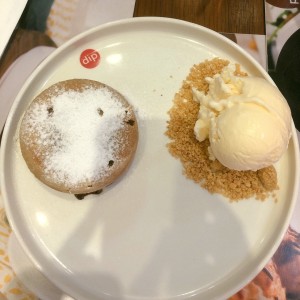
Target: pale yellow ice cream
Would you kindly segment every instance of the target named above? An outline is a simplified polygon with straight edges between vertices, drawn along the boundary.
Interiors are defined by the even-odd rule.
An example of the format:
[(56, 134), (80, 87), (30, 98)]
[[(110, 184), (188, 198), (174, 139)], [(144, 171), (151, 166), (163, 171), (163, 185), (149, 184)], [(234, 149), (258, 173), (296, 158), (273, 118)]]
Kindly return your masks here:
[(217, 159), (225, 166), (231, 169), (238, 170), (257, 170), (271, 165), (278, 161), (286, 150), (291, 136), (291, 114), (290, 109), (285, 99), (277, 88), (266, 80), (262, 78), (249, 76), (243, 77), (234, 75), (235, 65), (231, 64), (223, 69), (222, 73), (206, 79), (209, 84), (209, 90), (207, 94), (193, 88), (193, 93), (194, 99), (200, 103), (200, 108), (198, 118), (194, 130), (196, 138), (201, 142), (209, 137), (210, 143), (209, 151), (211, 159)]

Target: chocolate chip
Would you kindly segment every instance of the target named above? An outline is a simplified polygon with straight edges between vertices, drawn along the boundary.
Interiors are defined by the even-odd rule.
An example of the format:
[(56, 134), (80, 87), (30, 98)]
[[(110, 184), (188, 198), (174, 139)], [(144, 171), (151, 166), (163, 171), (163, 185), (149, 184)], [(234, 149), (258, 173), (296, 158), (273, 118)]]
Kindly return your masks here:
[(48, 115), (51, 116), (52, 116), (54, 111), (52, 106), (51, 106), (47, 108)]
[(74, 195), (78, 200), (82, 200), (87, 196), (93, 194), (98, 195), (96, 194), (100, 194), (103, 190), (101, 189), (99, 190), (98, 190), (94, 192), (82, 194), (74, 194)]
[(110, 160), (108, 164), (109, 167), (113, 166), (114, 162), (113, 160)]
[(103, 116), (104, 112), (101, 108), (98, 108), (97, 111), (100, 116)]
[(130, 125), (131, 126), (133, 126), (135, 122), (135, 121), (131, 119), (127, 121), (124, 122)]

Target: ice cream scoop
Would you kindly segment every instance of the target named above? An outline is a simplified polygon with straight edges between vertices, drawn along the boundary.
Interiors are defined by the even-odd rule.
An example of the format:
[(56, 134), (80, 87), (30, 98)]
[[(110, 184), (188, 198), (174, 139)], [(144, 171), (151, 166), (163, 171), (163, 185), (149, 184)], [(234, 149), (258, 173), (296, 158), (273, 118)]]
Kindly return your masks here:
[(217, 159), (225, 166), (231, 169), (238, 170), (257, 170), (271, 165), (278, 161), (286, 150), (291, 136), (291, 114), (290, 109), (285, 99), (277, 88), (266, 80), (258, 77), (242, 76), (235, 75), (235, 65), (230, 64), (220, 73), (211, 78), (205, 78), (209, 85), (209, 89), (207, 94), (193, 88), (194, 99), (200, 103), (198, 119), (195, 125), (194, 130), (196, 137), (200, 142), (209, 137), (210, 143), (209, 151), (211, 159)]

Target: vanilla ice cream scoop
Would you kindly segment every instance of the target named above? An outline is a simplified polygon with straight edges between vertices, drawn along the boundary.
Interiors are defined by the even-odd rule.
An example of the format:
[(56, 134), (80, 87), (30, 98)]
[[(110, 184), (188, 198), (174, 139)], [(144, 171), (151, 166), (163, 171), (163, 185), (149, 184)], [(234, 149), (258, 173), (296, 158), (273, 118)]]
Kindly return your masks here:
[(194, 99), (200, 102), (200, 108), (198, 118), (194, 129), (196, 137), (200, 142), (209, 137), (210, 143), (209, 151), (211, 159), (217, 159), (225, 166), (231, 169), (238, 170), (257, 170), (271, 165), (278, 161), (286, 150), (291, 136), (291, 114), (289, 106), (277, 87), (262, 78), (248, 76), (244, 77), (234, 75), (235, 65), (229, 65), (221, 73), (211, 78), (206, 79), (209, 84), (209, 90), (207, 94), (194, 89)]

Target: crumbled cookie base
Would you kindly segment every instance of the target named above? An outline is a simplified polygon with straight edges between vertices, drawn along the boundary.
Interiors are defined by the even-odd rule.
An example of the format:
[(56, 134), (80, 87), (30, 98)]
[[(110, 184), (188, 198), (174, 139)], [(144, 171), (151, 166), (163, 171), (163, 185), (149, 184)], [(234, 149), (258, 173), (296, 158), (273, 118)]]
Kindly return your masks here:
[[(208, 85), (205, 81), (205, 77), (211, 77), (221, 71), (229, 63), (228, 61), (216, 58), (210, 61), (206, 61), (192, 67), (188, 76), (183, 82), (182, 86), (175, 96), (173, 101), (173, 105), (169, 112), (170, 118), (168, 122), (166, 134), (171, 140), (167, 146), (169, 151), (173, 156), (181, 161), (184, 175), (212, 193), (219, 193), (233, 201), (238, 201), (242, 199), (253, 197), (259, 200), (264, 200), (270, 196), (275, 197), (274, 191), (278, 189), (276, 169), (272, 166), (258, 171), (239, 171), (231, 170), (220, 164), (217, 160), (213, 161), (209, 159), (208, 149), (209, 143), (208, 139), (202, 142), (197, 141), (194, 135), (194, 125), (197, 119), (199, 108), (199, 104), (193, 100), (191, 88), (194, 87), (205, 92), (208, 90)], [(246, 76), (245, 72), (240, 72), (239, 76)], [(239, 72), (239, 67), (236, 72)]]

